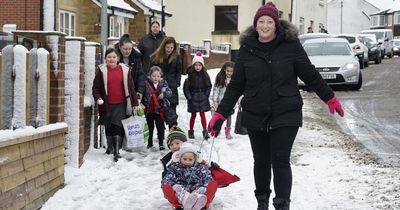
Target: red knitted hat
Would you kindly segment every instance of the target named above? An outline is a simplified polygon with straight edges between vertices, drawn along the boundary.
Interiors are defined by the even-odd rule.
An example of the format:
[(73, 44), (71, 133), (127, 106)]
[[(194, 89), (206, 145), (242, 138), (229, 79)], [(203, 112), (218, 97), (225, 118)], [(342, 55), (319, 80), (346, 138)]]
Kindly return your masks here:
[(253, 26), (256, 27), (258, 19), (262, 16), (267, 16), (271, 17), (274, 21), (276, 26), (280, 25), (279, 24), (279, 12), (275, 5), (271, 2), (269, 2), (259, 8), (256, 13), (254, 17)]

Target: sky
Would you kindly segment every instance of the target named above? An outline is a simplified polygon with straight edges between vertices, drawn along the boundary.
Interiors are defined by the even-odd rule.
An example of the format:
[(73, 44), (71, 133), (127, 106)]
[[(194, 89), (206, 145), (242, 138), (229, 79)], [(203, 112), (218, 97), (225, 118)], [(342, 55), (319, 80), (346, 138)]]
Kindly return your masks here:
[[(308, 210), (347, 209), (351, 210), (394, 209), (400, 209), (400, 169), (379, 165), (371, 154), (351, 136), (344, 134), (336, 124), (337, 115), (333, 116), (329, 112), (327, 106), (318, 99), (314, 93), (302, 92), (304, 100), (304, 125), (299, 131), (293, 148), (291, 160), (293, 175), (293, 183), (291, 199), (291, 210)], [(159, 160), (165, 153), (158, 151), (157, 141), (155, 138), (155, 148), (150, 150), (144, 148), (131, 153), (122, 151), (122, 159), (114, 164), (111, 155), (105, 155), (105, 149), (98, 149), (90, 148), (84, 158), (84, 162), (80, 169), (65, 165), (65, 186), (46, 202), (42, 209), (47, 210), (71, 209), (76, 210), (100, 210), (105, 209), (132, 210), (148, 210), (152, 209), (165, 210), (173, 209), (163, 196), (160, 185), (162, 166)], [(256, 209), (257, 203), (254, 196), (253, 159), (248, 136), (233, 134), (233, 139), (226, 140), (223, 133), (216, 138), (204, 142), (201, 149), (204, 158), (216, 162), (223, 168), (233, 174), (239, 176), (241, 180), (224, 188), (219, 188), (210, 209), (215, 210), (225, 210)], [(179, 126), (186, 131), (189, 125), (189, 115), (181, 87), (179, 87), (180, 103), (177, 109), (179, 116)], [(200, 147), (202, 141), (200, 117), (197, 117), (195, 127), (195, 139), (188, 141)], [(208, 71), (213, 81), (219, 69), (213, 69)], [(207, 119), (211, 119), (211, 114), (206, 112)], [(210, 151), (213, 140), (215, 149)], [(233, 126), (236, 118), (236, 111), (233, 117)], [(272, 192), (271, 199), (275, 196)], [(183, 75), (182, 80), (187, 77)]]

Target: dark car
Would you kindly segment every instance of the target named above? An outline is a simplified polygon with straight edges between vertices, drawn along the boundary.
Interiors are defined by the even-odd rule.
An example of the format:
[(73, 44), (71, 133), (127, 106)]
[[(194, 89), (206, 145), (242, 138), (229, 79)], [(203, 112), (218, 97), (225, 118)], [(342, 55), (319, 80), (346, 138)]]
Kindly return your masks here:
[(400, 39), (394, 39), (393, 44), (393, 54), (400, 56)]
[(5, 32), (0, 32), (0, 53), (1, 51), (4, 47), (8, 45), (12, 45), (13, 43), (13, 34)]
[(375, 64), (378, 64), (382, 62), (382, 59), (381, 52), (382, 54), (381, 45), (369, 37), (361, 36), (359, 36), (359, 40), (365, 45), (367, 46), (368, 50), (369, 60), (375, 62)]

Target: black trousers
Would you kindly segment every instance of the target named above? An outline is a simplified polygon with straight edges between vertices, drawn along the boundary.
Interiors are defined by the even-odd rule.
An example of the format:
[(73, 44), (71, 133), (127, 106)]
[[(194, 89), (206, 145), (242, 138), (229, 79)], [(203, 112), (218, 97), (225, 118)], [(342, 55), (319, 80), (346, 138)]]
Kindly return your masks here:
[(248, 129), (248, 134), (250, 138), (254, 161), (254, 176), (256, 189), (255, 190), (256, 195), (270, 194), (271, 170), (272, 166), (274, 180), (273, 181), (276, 198), (290, 199), (292, 184), (292, 175), (290, 163), (290, 157), (293, 144), (299, 128), (297, 127), (283, 127), (267, 131), (260, 131)]
[(158, 137), (160, 145), (161, 146), (163, 142), (164, 138), (165, 132), (164, 122), (160, 115), (155, 113), (147, 113), (146, 118), (149, 130), (149, 138), (148, 142), (151, 143), (152, 143), (153, 137), (154, 127), (156, 126)]

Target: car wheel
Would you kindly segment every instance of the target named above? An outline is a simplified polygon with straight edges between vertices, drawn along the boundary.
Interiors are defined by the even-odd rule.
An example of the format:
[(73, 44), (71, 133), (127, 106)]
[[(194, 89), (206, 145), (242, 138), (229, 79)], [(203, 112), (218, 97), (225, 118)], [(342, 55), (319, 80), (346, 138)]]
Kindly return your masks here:
[(369, 64), (367, 60), (365, 63), (364, 61), (364, 66), (367, 67), (369, 66)]
[(354, 90), (360, 90), (360, 89), (362, 85), (362, 74), (360, 70), (359, 75), (359, 79), (357, 84), (353, 85), (351, 85), (351, 89)]
[(391, 52), (388, 56), (388, 58), (392, 58), (393, 56), (393, 52)]
[(376, 63), (374, 64), (379, 64), (380, 62), (380, 57), (377, 56), (374, 61)]

